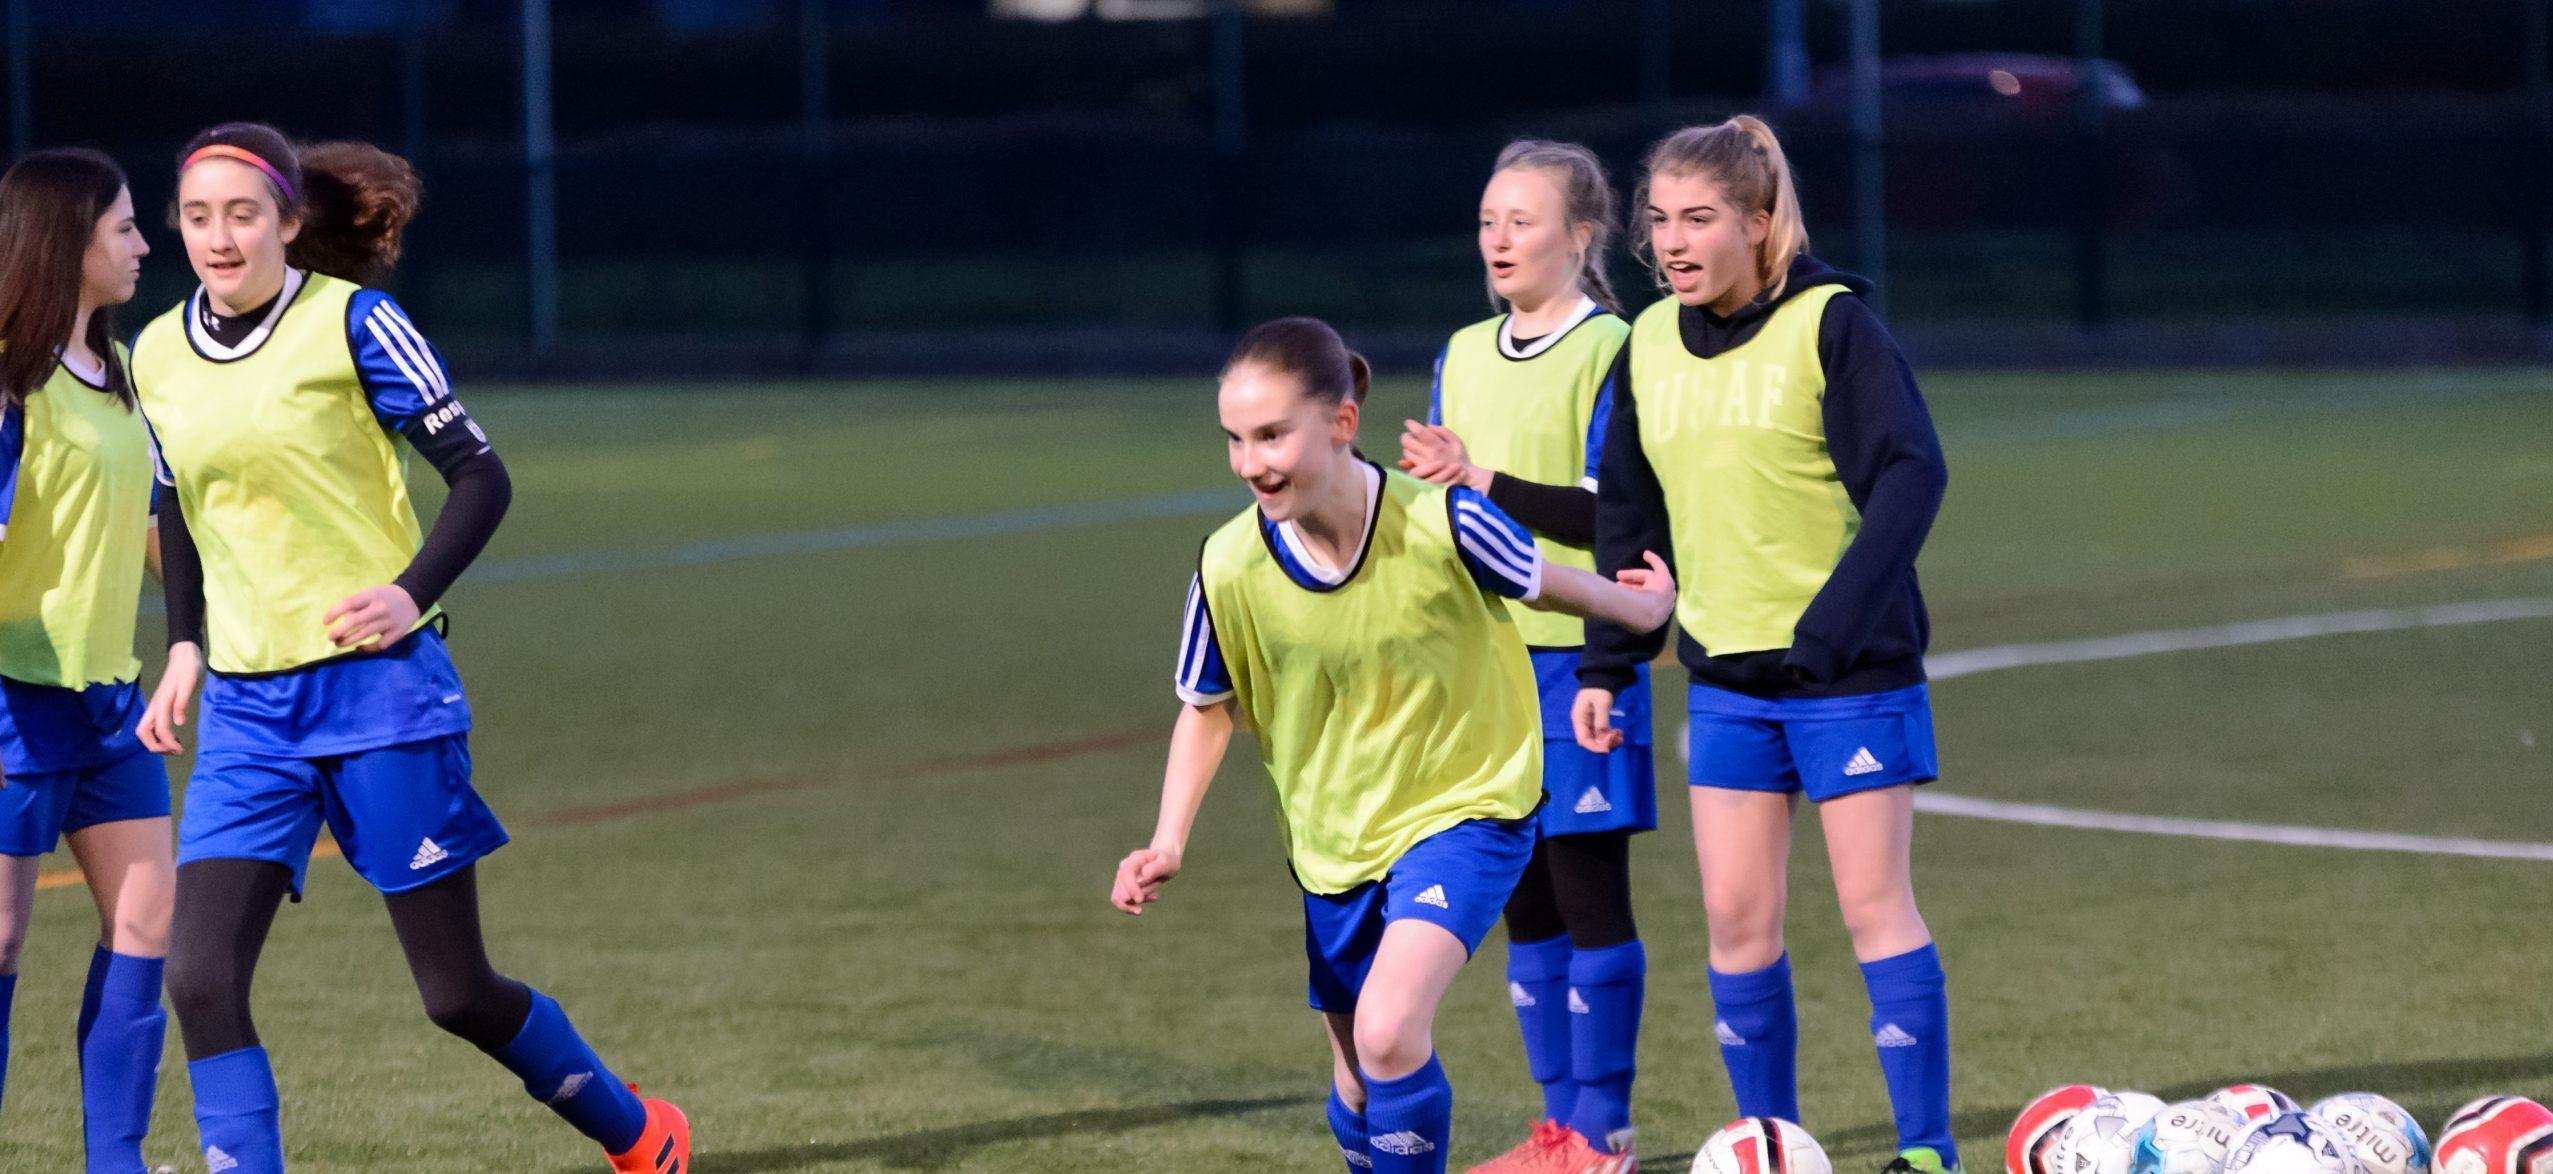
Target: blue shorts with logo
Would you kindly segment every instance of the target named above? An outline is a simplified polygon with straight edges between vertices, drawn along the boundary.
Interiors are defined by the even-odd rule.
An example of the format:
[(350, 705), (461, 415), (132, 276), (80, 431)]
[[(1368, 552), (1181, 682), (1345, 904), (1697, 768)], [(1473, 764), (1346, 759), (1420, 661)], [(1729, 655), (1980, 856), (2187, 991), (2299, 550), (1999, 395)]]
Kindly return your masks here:
[(0, 821), (0, 856), (38, 856), (56, 849), (63, 835), (101, 824), (170, 815), (170, 784), (162, 760), (142, 747), (134, 730), (144, 705), (136, 682), (96, 684), (77, 689), (0, 678)]
[(1412, 918), (1438, 925), (1459, 938), (1467, 952), (1474, 951), (1499, 919), (1531, 855), (1537, 834), (1533, 815), (1510, 821), (1473, 819), (1421, 840), (1399, 858), (1385, 877), (1335, 895), (1304, 893), (1310, 1007), (1329, 1013), (1351, 1013), (1388, 923)]
[(1690, 686), (1689, 781), (1693, 786), (1780, 793), (1798, 792), (1816, 803), (1859, 792), (1933, 780), (1939, 775), (1928, 689), (1924, 683), (1879, 693), (1823, 698), (1764, 699), (1698, 684)]
[(1544, 733), (1544, 787), (1547, 797), (1538, 818), (1543, 837), (1605, 832), (1653, 830), (1657, 824), (1649, 666), (1637, 666), (1635, 683), (1616, 695), (1611, 723), (1624, 734), (1624, 743), (1605, 755), (1588, 752), (1576, 742), (1570, 711), (1580, 687), (1577, 677), (1578, 650), (1537, 650), (1530, 653), (1537, 680)]
[(353, 869), (382, 893), (418, 888), (463, 869), (507, 843), (509, 835), (471, 785), (471, 760), (465, 733), (420, 742), (320, 757), (290, 757), (231, 751), (200, 754), (189, 782), (179, 838), (178, 863), (221, 858), (266, 860), (291, 869), (294, 895), (300, 895), (316, 839), (323, 822)]
[(206, 687), (201, 742), (179, 828), (178, 862), (225, 858), (273, 861), (292, 869), (294, 895), (300, 895), (319, 830), (324, 824), (355, 871), (384, 894), (414, 889), (456, 873), (507, 843), (509, 836), (472, 785), (468, 703), (439, 634), (431, 628), (416, 632), (382, 653), (325, 662), (289, 672), (259, 676), (213, 675)]

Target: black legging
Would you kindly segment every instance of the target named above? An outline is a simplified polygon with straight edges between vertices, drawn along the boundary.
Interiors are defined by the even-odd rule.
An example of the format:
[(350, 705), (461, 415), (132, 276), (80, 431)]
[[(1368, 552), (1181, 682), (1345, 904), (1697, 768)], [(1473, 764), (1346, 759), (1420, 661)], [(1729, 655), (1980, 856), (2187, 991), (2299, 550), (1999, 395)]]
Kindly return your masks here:
[[(250, 990), (257, 963), (281, 902), (289, 893), (291, 872), (279, 863), (241, 859), (212, 859), (183, 864), (177, 871), (173, 929), (165, 980), (190, 1062), (259, 1044), (250, 1011)], [(383, 898), (432, 1023), (490, 1053), (512, 1042), (531, 1013), (530, 989), (496, 972), (488, 960), (479, 919), (474, 867), (464, 869), (427, 886)]]
[(1506, 908), (1505, 917), (1510, 942), (1533, 943), (1568, 935), (1576, 949), (1606, 949), (1637, 940), (1638, 934), (1632, 911), (1628, 863), (1629, 831), (1615, 831), (1548, 837), (1539, 842)]

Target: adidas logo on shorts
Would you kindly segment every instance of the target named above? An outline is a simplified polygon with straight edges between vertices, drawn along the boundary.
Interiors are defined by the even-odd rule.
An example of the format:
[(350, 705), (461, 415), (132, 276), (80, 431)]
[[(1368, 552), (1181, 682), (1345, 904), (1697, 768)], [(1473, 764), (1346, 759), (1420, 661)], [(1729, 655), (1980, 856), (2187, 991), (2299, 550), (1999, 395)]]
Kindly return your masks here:
[(206, 1148), (206, 1159), (209, 1174), (219, 1174), (224, 1171), (238, 1170), (239, 1163), (216, 1145)]
[(1509, 986), (1512, 1005), (1516, 1007), (1523, 1008), (1537, 1006), (1537, 1002), (1521, 984), (1510, 981)]
[(414, 855), (409, 866), (412, 871), (421, 870), (448, 859), (450, 853), (429, 838), (425, 838)]
[(1884, 769), (1883, 765), (1870, 751), (1867, 747), (1859, 748), (1843, 769), (1845, 776), (1857, 776), (1877, 772)]
[(1568, 992), (1567, 1006), (1570, 1013), (1580, 1015), (1591, 1014), (1590, 1008), (1576, 988), (1572, 987)]
[(1415, 903), (1433, 906), (1442, 909), (1450, 909), (1449, 902), (1441, 885), (1430, 885), (1414, 898)]
[(1368, 1144), (1371, 1149), (1385, 1153), (1401, 1156), (1412, 1156), (1435, 1151), (1436, 1146), (1414, 1131), (1397, 1131), (1371, 1137)]
[(1874, 1036), (1875, 1044), (1881, 1048), (1901, 1048), (1915, 1046), (1919, 1041), (1894, 1023), (1883, 1026)]
[(1715, 1034), (1719, 1044), (1726, 1047), (1744, 1047), (1748, 1042), (1724, 1021), (1717, 1021), (1715, 1025)]
[(1578, 800), (1573, 808), (1576, 814), (1592, 814), (1610, 812), (1613, 807), (1599, 788), (1591, 786)]

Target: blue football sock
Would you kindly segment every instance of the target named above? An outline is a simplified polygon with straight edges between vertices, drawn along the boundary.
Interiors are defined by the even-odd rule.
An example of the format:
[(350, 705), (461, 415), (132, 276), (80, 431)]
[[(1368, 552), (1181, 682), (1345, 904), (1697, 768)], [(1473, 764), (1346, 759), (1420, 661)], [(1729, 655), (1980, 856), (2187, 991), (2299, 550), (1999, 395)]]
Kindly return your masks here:
[(1733, 974), (1710, 970), (1709, 983), (1716, 1012), (1716, 1031), (1740, 1117), (1770, 1116), (1798, 1122), (1797, 1061), (1798, 1023), (1787, 953), (1763, 969)]
[(1433, 1055), (1426, 1064), (1412, 1074), (1393, 1080), (1380, 1080), (1366, 1073), (1368, 1148), (1373, 1174), (1439, 1174), (1446, 1169), (1451, 1130), (1452, 1088), (1441, 1065)]
[(17, 979), (16, 973), (0, 975), (0, 1102), (5, 1102), (6, 1075), (9, 1049), (9, 1031), (8, 1027)]
[(646, 1127), (645, 1109), (637, 1097), (608, 1069), (579, 1035), (556, 1002), (534, 989), (531, 1010), (515, 1039), (491, 1055), (524, 1081), (525, 1090), (612, 1154), (623, 1153), (636, 1143)]
[(1894, 1116), (1900, 1148), (1929, 1147), (1938, 1151), (1946, 1168), (1959, 1165), (1950, 1129), (1948, 1007), (1945, 976), (1936, 947), (1929, 944), (1912, 951), (1860, 965), (1873, 1007), (1871, 1027)]
[(1365, 1116), (1347, 1106), (1334, 1085), (1326, 1106), (1328, 1122), (1343, 1155), (1350, 1174), (1362, 1174), (1372, 1166), (1368, 1154), (1368, 1129)]
[(1572, 950), (1570, 938), (1564, 936), (1531, 943), (1509, 943), (1507, 970), (1511, 998), (1522, 1033), (1530, 1078), (1542, 1087), (1546, 1119), (1567, 1123), (1580, 1095), (1572, 1073), (1572, 1018), (1566, 1005)]
[(1575, 951), (1569, 967), (1573, 1075), (1579, 1085), (1579, 1096), (1566, 1122), (1601, 1152), (1617, 1152), (1630, 1144), (1630, 1097), (1646, 972), (1645, 949), (1637, 940), (1605, 949)]
[(77, 1031), (88, 1169), (95, 1174), (125, 1174), (145, 1168), (139, 1149), (148, 1129), (167, 1021), (161, 1003), (163, 960), (114, 953), (102, 946), (95, 951)]
[(279, 1095), (264, 1048), (250, 1047), (191, 1062), (188, 1069), (207, 1169), (232, 1174), (281, 1174), (284, 1168), (279, 1119)]

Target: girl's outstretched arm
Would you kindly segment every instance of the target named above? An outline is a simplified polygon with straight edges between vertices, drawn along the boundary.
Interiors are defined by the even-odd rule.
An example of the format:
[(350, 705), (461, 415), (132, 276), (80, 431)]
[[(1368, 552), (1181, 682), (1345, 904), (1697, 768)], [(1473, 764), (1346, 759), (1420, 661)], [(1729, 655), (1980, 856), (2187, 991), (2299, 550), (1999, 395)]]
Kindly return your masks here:
[(1149, 846), (1130, 853), (1118, 865), (1112, 889), (1111, 903), (1127, 914), (1140, 916), (1144, 906), (1158, 899), (1160, 888), (1180, 872), (1185, 847), (1200, 806), (1226, 752), (1234, 726), (1232, 702), (1226, 699), (1203, 705), (1185, 704), (1175, 724), (1168, 755), (1156, 828)]

